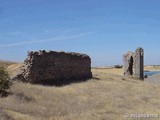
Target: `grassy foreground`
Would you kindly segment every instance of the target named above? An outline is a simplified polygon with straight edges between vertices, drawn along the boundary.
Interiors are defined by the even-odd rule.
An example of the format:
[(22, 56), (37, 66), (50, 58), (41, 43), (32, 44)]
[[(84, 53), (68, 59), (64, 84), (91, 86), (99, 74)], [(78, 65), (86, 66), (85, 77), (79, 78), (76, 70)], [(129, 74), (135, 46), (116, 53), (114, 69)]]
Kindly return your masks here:
[[(92, 69), (93, 78), (85, 82), (75, 83), (61, 87), (34, 85), (27, 83), (18, 82), (14, 81), (12, 88), (11, 87), (12, 94), (7, 97), (0, 98), (0, 120), (134, 120), (134, 118), (130, 118), (125, 115), (132, 114), (156, 114), (160, 116), (160, 84), (157, 85), (137, 80), (130, 78), (124, 78), (121, 74), (121, 69), (106, 69)], [(138, 120), (142, 120), (147, 118), (137, 118)], [(16, 69), (10, 66), (10, 70)], [(155, 120), (159, 118), (150, 118)]]

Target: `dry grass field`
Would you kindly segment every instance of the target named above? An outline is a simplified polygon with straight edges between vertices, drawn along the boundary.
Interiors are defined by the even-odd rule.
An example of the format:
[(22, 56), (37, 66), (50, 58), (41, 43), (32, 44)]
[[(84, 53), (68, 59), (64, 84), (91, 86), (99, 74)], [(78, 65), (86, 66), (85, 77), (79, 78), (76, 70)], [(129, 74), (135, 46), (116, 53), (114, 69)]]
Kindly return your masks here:
[[(130, 78), (121, 77), (122, 69), (108, 68), (102, 68), (100, 69), (96, 68), (92, 69), (93, 78), (85, 82), (77, 83), (73, 83), (69, 85), (58, 87), (52, 86), (32, 85), (32, 84), (15, 81), (14, 82), (11, 88), (12, 94), (7, 97), (0, 98), (0, 120), (142, 120), (147, 118), (136, 118), (126, 117), (130, 114), (155, 114), (160, 116), (160, 84), (153, 84)], [(7, 70), (13, 75), (15, 74), (21, 64), (15, 64), (8, 65)], [(149, 118), (155, 120), (159, 120), (160, 118)], [(152, 70), (151, 66), (150, 68), (144, 70)]]
[(160, 71), (160, 66), (146, 66), (145, 65), (144, 70), (153, 71)]

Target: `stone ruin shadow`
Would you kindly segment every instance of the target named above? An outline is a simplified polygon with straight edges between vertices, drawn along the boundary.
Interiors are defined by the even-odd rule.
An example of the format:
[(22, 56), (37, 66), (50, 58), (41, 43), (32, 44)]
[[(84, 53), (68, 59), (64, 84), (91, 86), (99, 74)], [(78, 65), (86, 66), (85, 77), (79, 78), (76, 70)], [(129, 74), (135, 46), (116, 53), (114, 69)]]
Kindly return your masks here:
[(71, 52), (67, 53), (63, 52), (50, 51), (46, 52), (45, 50), (41, 51), (32, 51), (28, 52), (28, 56), (26, 60), (25, 59), (24, 64), (21, 69), (21, 73), (17, 75), (14, 79), (16, 79), (20, 80), (24, 82), (28, 82), (33, 84), (52, 85), (59, 86), (66, 85), (72, 83), (78, 82), (85, 81), (91, 78), (92, 78), (91, 67), (91, 60), (89, 56), (85, 54), (75, 53)]

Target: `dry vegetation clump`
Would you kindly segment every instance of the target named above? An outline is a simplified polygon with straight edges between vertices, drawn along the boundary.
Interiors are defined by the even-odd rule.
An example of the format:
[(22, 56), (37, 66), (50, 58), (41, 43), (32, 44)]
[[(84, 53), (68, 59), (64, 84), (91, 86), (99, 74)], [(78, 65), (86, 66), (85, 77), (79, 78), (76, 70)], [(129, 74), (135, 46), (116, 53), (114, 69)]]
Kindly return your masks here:
[(124, 113), (141, 113), (160, 114), (160, 101), (159, 103), (160, 95), (159, 93), (160, 89), (160, 85), (152, 84), (130, 78), (121, 77), (119, 69), (92, 69), (93, 78), (85, 82), (75, 83), (61, 87), (49, 86), (34, 85), (27, 83), (25, 83), (14, 81), (13, 85), (11, 89), (13, 94), (6, 97), (0, 99), (0, 119), (5, 120), (66, 120), (126, 120), (133, 120), (133, 118), (126, 118)]
[(0, 67), (0, 97), (6, 96), (8, 92), (8, 90), (10, 87), (12, 83), (11, 84), (10, 78), (8, 73), (5, 69), (4, 67)]

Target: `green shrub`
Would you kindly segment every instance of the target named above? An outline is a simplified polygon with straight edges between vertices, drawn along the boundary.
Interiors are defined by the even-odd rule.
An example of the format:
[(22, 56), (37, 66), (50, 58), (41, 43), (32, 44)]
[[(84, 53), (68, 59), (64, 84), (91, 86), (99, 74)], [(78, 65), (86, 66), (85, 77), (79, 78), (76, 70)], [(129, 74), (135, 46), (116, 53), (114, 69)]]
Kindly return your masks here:
[(11, 85), (10, 78), (8, 73), (5, 69), (4, 67), (0, 67), (0, 94), (3, 95), (7, 94), (7, 90), (9, 89)]

